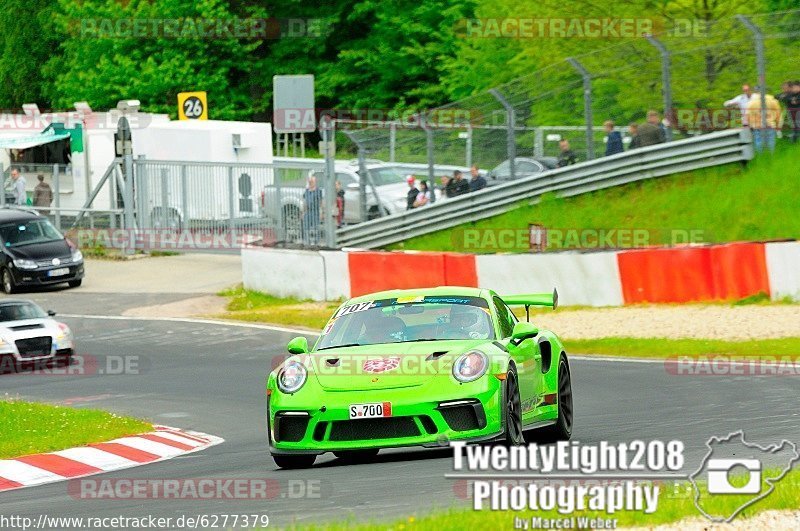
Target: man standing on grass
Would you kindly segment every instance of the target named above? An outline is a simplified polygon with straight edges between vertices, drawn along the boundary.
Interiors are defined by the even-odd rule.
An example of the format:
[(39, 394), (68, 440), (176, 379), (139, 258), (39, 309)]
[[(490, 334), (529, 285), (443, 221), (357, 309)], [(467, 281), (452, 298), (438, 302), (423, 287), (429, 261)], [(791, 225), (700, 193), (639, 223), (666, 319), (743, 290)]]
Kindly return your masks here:
[(781, 129), (782, 121), (781, 108), (779, 103), (775, 97), (769, 94), (765, 94), (765, 109), (762, 109), (762, 104), (760, 95), (756, 95), (752, 97), (748, 105), (747, 110), (748, 122), (753, 134), (754, 147), (756, 152), (761, 152), (766, 149), (772, 152), (775, 148), (777, 130)]
[(742, 86), (742, 93), (735, 97), (724, 102), (724, 106), (727, 108), (734, 108), (738, 109), (741, 119), (743, 128), (748, 126), (748, 106), (752, 96), (752, 92), (750, 87), (747, 83)]

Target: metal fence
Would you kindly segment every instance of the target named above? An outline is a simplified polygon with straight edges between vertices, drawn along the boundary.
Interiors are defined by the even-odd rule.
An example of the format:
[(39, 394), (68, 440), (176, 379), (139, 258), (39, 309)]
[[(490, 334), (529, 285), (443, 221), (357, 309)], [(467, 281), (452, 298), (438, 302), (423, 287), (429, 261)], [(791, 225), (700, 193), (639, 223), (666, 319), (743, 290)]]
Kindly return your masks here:
[(374, 248), (389, 245), (412, 237), (446, 229), (500, 214), (521, 204), (536, 202), (543, 194), (552, 192), (567, 197), (628, 183), (700, 168), (750, 160), (754, 154), (748, 129), (731, 129), (680, 141), (641, 148), (603, 158), (549, 171), (446, 200), (421, 208), (340, 229), (337, 234), (337, 243), (344, 247)]
[[(527, 75), (453, 103), (394, 120), (379, 123), (339, 120), (336, 124), (339, 139), (349, 139), (353, 144), (342, 149), (358, 151), (363, 157), (441, 165), (472, 165), (488, 169), (509, 159), (514, 173), (514, 157), (558, 156), (558, 140), (568, 140), (579, 161), (591, 160), (605, 155), (603, 123), (609, 119), (617, 124), (617, 130), (626, 133), (629, 123), (644, 123), (648, 109), (659, 111), (667, 140), (678, 140), (742, 125), (739, 109), (724, 107), (724, 102), (740, 93), (741, 85), (749, 82), (758, 98), (767, 92), (777, 93), (783, 81), (800, 78), (800, 68), (796, 59), (796, 39), (800, 34), (800, 9), (766, 14), (732, 16), (716, 20), (693, 20), (691, 27), (685, 27), (686, 20), (674, 20), (654, 35), (622, 40), (616, 45), (603, 47), (596, 39), (574, 39), (564, 43), (571, 57), (538, 69)], [(547, 131), (554, 123), (564, 127)]]

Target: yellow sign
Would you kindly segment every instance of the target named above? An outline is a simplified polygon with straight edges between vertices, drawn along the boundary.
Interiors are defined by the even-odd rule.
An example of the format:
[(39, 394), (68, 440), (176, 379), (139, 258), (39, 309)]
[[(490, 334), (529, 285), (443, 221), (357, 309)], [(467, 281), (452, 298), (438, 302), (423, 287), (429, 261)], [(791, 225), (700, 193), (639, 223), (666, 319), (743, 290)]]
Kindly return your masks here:
[(183, 92), (178, 94), (178, 116), (180, 120), (207, 120), (208, 116), (207, 95), (205, 91), (196, 91), (194, 92)]

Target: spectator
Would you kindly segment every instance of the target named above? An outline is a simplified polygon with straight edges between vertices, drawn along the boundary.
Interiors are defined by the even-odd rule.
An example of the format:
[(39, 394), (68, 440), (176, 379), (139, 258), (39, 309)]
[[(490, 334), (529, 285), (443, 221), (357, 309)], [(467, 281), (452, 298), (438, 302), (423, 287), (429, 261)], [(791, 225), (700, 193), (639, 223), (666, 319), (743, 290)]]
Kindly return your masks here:
[(559, 141), (560, 154), (558, 158), (557, 167), (563, 167), (574, 164), (578, 161), (575, 153), (571, 150), (569, 142), (566, 138)]
[(790, 83), (790, 92), (786, 102), (787, 108), (787, 112), (789, 119), (789, 126), (791, 130), (789, 138), (794, 144), (800, 141), (800, 80), (796, 80)]
[(430, 202), (431, 197), (430, 196), (433, 192), (429, 190), (426, 179), (425, 180), (420, 181), (420, 189), (414, 204), (414, 208), (417, 208), (426, 205)]
[(620, 132), (614, 130), (615, 125), (613, 121), (608, 120), (604, 123), (604, 127), (607, 134), (606, 139), (606, 148), (605, 155), (607, 156), (623, 152), (624, 148), (622, 140), (622, 136)]
[(345, 193), (339, 180), (335, 180), (336, 200), (336, 219), (337, 227), (341, 227), (343, 225), (344, 215), (344, 210), (345, 204), (344, 199)]
[(628, 149), (635, 149), (640, 147), (638, 132), (638, 124), (634, 122), (630, 123), (628, 128), (629, 130), (629, 135), (631, 139)]
[(487, 185), (486, 179), (480, 175), (477, 165), (472, 165), (470, 169), (471, 177), (469, 184), (469, 191), (474, 192), (482, 189), (486, 187)]
[(454, 197), (465, 194), (470, 192), (470, 187), (468, 182), (463, 179), (463, 173), (459, 170), (455, 170), (453, 174), (453, 178), (451, 178), (448, 184), (448, 188), (452, 188), (452, 195), (448, 195), (448, 197)]
[(738, 109), (740, 114), (743, 128), (748, 126), (748, 116), (747, 118), (748, 105), (752, 96), (751, 87), (747, 84), (742, 85), (742, 94), (724, 102), (724, 106), (727, 108), (733, 107)]
[(22, 206), (26, 205), (26, 190), (25, 192), (26, 180), (20, 173), (18, 169), (15, 166), (11, 171), (11, 177), (13, 182), (12, 186), (12, 190), (14, 198), (14, 204), (18, 206)]
[[(39, 181), (34, 190), (33, 201), (33, 205), (36, 207), (50, 207), (53, 200), (53, 192), (50, 186), (45, 181), (44, 175), (40, 174), (36, 177)], [(39, 212), (44, 215), (48, 215), (50, 211), (49, 208), (39, 208)]]
[(420, 192), (415, 183), (415, 178), (412, 174), (407, 177), (407, 181), (409, 188), (407, 195), (407, 205), (406, 209), (409, 210), (415, 208), (416, 201), (418, 196)]
[(649, 110), (647, 113), (647, 121), (638, 128), (637, 136), (639, 140), (637, 147), (643, 147), (666, 142), (665, 132), (658, 112), (654, 110)]
[(763, 115), (766, 119), (762, 125), (762, 109), (761, 98), (758, 94), (752, 97), (747, 108), (747, 116), (748, 122), (753, 134), (754, 147), (756, 152), (762, 152), (766, 148), (771, 152), (775, 150), (776, 133), (781, 127), (782, 123), (781, 108), (779, 103), (775, 97), (769, 94), (765, 94), (765, 98), (766, 108)]
[(307, 186), (303, 194), (303, 221), (302, 225), (303, 235), (303, 243), (306, 245), (317, 245), (319, 241), (319, 237), (322, 207), (322, 191), (317, 186), (316, 177), (312, 174), (308, 177)]

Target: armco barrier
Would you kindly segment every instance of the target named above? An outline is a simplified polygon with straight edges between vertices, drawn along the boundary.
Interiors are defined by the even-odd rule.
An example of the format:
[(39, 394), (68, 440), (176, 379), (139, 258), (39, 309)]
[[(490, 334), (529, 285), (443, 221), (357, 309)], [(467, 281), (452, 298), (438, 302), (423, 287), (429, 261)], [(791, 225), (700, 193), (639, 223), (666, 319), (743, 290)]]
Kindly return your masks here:
[(639, 303), (675, 303), (738, 299), (764, 292), (777, 299), (789, 296), (800, 302), (800, 242), (776, 243), (735, 243), (703, 247), (660, 248), (582, 253), (572, 252), (529, 254), (481, 255), (447, 253), (310, 251), (251, 248), (242, 251), (243, 282), (245, 287), (279, 296), (318, 300), (336, 300), (381, 290), (452, 285), (490, 288), (501, 294), (550, 291), (554, 287), (558, 287), (561, 305), (610, 306)]
[(492, 289), (501, 294), (547, 292), (557, 287), (559, 294), (559, 305), (619, 306), (623, 304), (622, 290), (615, 251), (584, 253), (572, 252), (536, 254), (477, 255), (476, 260), (479, 286)]
[(772, 299), (777, 300), (789, 297), (800, 302), (800, 242), (792, 241), (790, 242), (765, 243), (765, 258), (771, 292)]
[(624, 303), (673, 303), (735, 299), (763, 292), (769, 293), (770, 289), (764, 257), (763, 243), (736, 243), (716, 246), (660, 249), (649, 249), (622, 251), (617, 254)]

